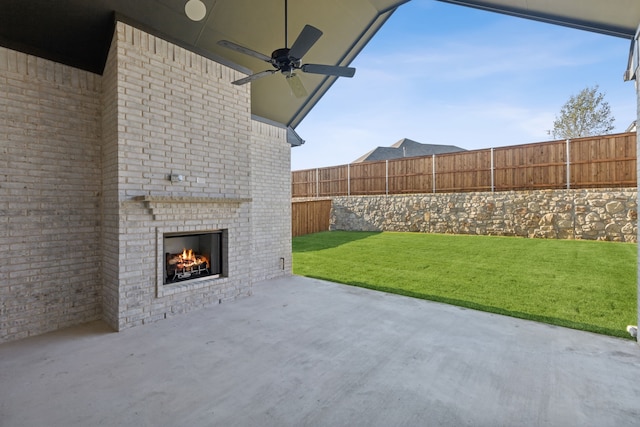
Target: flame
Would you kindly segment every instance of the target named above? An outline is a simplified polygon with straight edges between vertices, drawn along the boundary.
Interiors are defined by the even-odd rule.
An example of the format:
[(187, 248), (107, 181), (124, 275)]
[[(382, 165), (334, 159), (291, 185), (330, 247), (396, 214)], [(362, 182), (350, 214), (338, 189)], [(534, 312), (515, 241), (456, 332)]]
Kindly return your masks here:
[(182, 254), (176, 254), (178, 261), (178, 268), (188, 268), (194, 266), (205, 264), (208, 269), (210, 265), (208, 257), (201, 255), (197, 255), (192, 249), (188, 249), (184, 248)]
[(182, 253), (181, 258), (183, 261), (196, 261), (196, 257), (192, 249), (186, 250), (188, 249), (184, 248)]

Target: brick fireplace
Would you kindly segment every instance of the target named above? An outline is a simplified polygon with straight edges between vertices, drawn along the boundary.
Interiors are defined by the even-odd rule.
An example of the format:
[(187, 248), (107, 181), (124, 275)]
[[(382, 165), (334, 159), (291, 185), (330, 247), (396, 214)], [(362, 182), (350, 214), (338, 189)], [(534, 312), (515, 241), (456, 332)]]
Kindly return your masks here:
[[(0, 343), (100, 318), (117, 331), (250, 295), (256, 281), (291, 274), (290, 194), (290, 151), (285, 128), (251, 116), (250, 87), (229, 84), (244, 74), (123, 23), (117, 23), (104, 73), (100, 76), (0, 47), (0, 136), (11, 143), (3, 148), (0, 166), (13, 169), (1, 181), (0, 257), (17, 261), (3, 267), (0, 289)], [(167, 283), (166, 237), (194, 236), (211, 233), (209, 245), (219, 247), (222, 253), (211, 255), (209, 273)], [(80, 249), (89, 267), (76, 277), (69, 277), (58, 254)], [(203, 242), (201, 250), (213, 251)]]

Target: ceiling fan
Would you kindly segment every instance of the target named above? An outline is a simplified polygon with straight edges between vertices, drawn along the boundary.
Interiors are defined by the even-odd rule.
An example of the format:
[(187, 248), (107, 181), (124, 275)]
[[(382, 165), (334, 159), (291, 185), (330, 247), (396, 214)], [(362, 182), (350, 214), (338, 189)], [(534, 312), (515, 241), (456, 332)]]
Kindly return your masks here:
[(302, 58), (318, 40), (324, 34), (320, 30), (310, 25), (305, 25), (292, 46), (288, 49), (287, 20), (287, 0), (285, 0), (285, 47), (273, 51), (270, 57), (261, 53), (227, 40), (219, 40), (218, 45), (259, 59), (271, 64), (275, 68), (259, 72), (232, 82), (235, 85), (242, 85), (273, 74), (279, 71), (284, 75), (294, 95), (300, 98), (307, 96), (307, 92), (297, 74), (297, 70), (308, 73), (344, 77), (353, 77), (355, 73), (355, 68), (349, 67), (315, 64), (302, 64)]

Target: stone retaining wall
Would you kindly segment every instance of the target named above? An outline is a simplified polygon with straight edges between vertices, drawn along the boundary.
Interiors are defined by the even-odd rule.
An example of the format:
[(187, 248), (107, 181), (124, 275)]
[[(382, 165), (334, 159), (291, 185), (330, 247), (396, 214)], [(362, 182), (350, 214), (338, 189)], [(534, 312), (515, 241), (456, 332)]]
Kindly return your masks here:
[(334, 197), (331, 218), (331, 230), (372, 231), (396, 231), (515, 236), (538, 238), (605, 240), (627, 242), (637, 242), (637, 188), (617, 189), (540, 190), (536, 191), (426, 194), (382, 196), (354, 196)]

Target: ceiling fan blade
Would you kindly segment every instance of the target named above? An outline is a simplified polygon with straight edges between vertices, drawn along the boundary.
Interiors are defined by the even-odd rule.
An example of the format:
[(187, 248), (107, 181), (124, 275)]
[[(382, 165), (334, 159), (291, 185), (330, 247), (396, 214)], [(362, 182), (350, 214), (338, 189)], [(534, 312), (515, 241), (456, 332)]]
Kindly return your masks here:
[(303, 71), (308, 73), (328, 75), (344, 77), (353, 77), (355, 73), (356, 69), (351, 67), (332, 66), (328, 65), (314, 64), (304, 64), (299, 68)]
[(305, 25), (305, 26), (291, 47), (289, 52), (289, 56), (297, 59), (301, 59), (323, 34), (322, 31), (310, 25)]
[(294, 74), (292, 74), (288, 76), (287, 75), (286, 80), (289, 85), (291, 89), (293, 94), (298, 98), (305, 98), (308, 94), (306, 90), (299, 77)]
[(274, 74), (278, 70), (267, 70), (265, 71), (259, 72), (238, 80), (232, 82), (232, 84), (237, 85), (243, 85), (245, 84), (270, 75)]
[(266, 62), (270, 62), (272, 58), (268, 56), (261, 53), (245, 47), (229, 41), (227, 40), (218, 40), (218, 45), (222, 46), (229, 49), (260, 59)]

